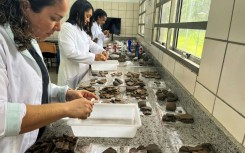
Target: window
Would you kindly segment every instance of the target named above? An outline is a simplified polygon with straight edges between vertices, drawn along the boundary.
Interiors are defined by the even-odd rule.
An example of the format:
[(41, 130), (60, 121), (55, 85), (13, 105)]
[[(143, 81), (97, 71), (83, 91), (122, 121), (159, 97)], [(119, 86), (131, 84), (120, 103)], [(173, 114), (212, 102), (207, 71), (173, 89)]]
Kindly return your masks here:
[(145, 6), (146, 8), (146, 0), (141, 0), (139, 6), (139, 19), (138, 30), (138, 34), (142, 36), (144, 36), (145, 21), (145, 16), (146, 10)]
[(158, 0), (156, 4), (154, 24), (153, 42), (158, 46), (166, 48), (168, 50), (172, 50), (181, 55), (185, 55), (185, 57), (194, 62), (198, 64), (200, 63), (204, 42), (207, 24), (209, 11), (211, 2), (211, 0)]

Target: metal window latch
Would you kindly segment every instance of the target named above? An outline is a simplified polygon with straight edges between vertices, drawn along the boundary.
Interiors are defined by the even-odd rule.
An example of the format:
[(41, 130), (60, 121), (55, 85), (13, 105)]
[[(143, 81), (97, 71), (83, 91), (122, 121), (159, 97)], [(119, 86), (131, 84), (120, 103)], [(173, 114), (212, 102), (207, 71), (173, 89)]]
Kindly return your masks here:
[(187, 59), (189, 59), (191, 55), (191, 54), (186, 53)]

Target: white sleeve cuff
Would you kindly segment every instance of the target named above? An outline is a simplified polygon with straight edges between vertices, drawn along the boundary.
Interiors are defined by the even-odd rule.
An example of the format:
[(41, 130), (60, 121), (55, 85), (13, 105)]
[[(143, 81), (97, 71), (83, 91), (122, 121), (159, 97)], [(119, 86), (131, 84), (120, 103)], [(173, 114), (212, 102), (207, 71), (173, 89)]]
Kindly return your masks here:
[(25, 104), (15, 103), (7, 103), (5, 111), (6, 113), (5, 124), (6, 124), (5, 128), (6, 126), (5, 132), (5, 136), (14, 136), (19, 135), (20, 130), (22, 121), (24, 116), (25, 116), (26, 112), (26, 106)]

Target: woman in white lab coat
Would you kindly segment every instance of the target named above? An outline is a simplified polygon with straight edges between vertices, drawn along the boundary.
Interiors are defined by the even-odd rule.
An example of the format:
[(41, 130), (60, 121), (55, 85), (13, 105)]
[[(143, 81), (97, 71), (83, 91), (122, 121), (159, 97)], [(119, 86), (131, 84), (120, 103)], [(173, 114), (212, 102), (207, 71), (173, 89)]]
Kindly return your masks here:
[(92, 37), (94, 41), (95, 42), (102, 47), (103, 47), (104, 43), (104, 40), (105, 42), (107, 38), (108, 39), (110, 34), (108, 30), (104, 30), (102, 33), (102, 29), (101, 26), (105, 23), (107, 19), (107, 15), (105, 11), (101, 9), (96, 9), (93, 15), (93, 19), (94, 21), (91, 29), (92, 35)]
[(100, 46), (93, 42), (88, 34), (91, 33), (91, 26), (90, 19), (93, 13), (93, 7), (88, 1), (84, 0), (78, 0), (72, 5), (69, 16), (68, 20), (63, 24), (59, 33), (58, 39), (60, 51), (60, 63), (58, 75), (58, 85), (67, 85), (72, 88), (75, 88), (81, 80), (85, 81), (89, 79), (89, 65), (93, 63), (94, 61), (98, 61), (102, 60), (103, 61), (107, 60), (108, 56), (104, 49)]
[[(68, 90), (68, 86), (58, 86), (51, 84), (46, 67), (43, 61), (40, 49), (34, 38), (44, 39), (49, 36), (55, 31), (59, 31), (60, 27), (60, 21), (68, 9), (69, 0), (5, 0), (0, 2), (0, 92), (0, 152), (5, 153), (23, 153), (36, 141), (39, 131), (38, 129), (61, 118), (66, 117), (81, 118), (83, 119), (87, 118), (92, 110), (93, 104), (87, 99), (97, 98), (94, 94), (84, 91), (80, 91)], [(57, 103), (57, 102), (71, 101), (66, 103)]]

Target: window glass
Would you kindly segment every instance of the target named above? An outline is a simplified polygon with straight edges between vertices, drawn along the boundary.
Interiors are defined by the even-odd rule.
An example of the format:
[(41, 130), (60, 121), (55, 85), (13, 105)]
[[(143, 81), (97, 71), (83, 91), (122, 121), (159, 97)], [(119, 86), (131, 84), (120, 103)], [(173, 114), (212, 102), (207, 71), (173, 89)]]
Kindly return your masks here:
[(170, 9), (171, 5), (171, 1), (170, 1), (166, 3), (162, 6), (161, 13), (161, 23), (169, 23)]
[(180, 22), (191, 22), (206, 21), (208, 20), (208, 16), (211, 2), (211, 0), (183, 0), (181, 12), (181, 15)]
[(142, 25), (141, 28), (141, 34), (144, 35), (144, 25)]
[(179, 29), (178, 39), (177, 44), (177, 49), (184, 51), (199, 58), (201, 58), (204, 43), (205, 35), (205, 30), (199, 30), (183, 29)]
[(168, 29), (166, 28), (159, 28), (160, 32), (159, 39), (158, 41), (163, 45), (166, 45), (167, 37)]
[(158, 33), (157, 27), (154, 28), (153, 41), (157, 41), (158, 37), (157, 39), (157, 31)]

